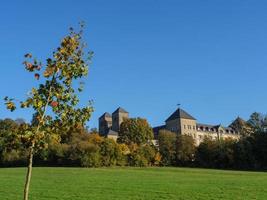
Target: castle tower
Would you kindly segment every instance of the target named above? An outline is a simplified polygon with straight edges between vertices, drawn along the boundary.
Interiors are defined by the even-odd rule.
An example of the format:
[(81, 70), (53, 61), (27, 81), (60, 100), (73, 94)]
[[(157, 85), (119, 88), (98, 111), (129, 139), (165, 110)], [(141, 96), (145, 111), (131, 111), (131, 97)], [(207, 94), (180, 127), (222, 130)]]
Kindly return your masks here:
[(110, 114), (106, 112), (99, 118), (99, 131), (100, 135), (104, 135), (103, 136), (107, 135), (107, 134), (110, 129), (112, 125), (112, 118)]
[(125, 110), (122, 108), (120, 107), (112, 113), (112, 130), (116, 132), (119, 132), (120, 126), (121, 124), (124, 120), (125, 119), (129, 118), (129, 113)]
[(179, 134), (183, 134), (190, 135), (194, 136), (197, 132), (197, 126), (196, 119), (189, 114), (187, 112), (180, 108), (179, 108), (165, 121), (166, 123), (166, 129), (176, 133)]

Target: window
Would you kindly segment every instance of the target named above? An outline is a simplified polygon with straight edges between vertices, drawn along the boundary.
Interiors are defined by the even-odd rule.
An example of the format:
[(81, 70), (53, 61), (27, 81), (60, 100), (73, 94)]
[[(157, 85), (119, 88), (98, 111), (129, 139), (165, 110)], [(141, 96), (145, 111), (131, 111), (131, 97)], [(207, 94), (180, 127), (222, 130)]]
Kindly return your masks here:
[(186, 129), (186, 125), (184, 125), (184, 129)]

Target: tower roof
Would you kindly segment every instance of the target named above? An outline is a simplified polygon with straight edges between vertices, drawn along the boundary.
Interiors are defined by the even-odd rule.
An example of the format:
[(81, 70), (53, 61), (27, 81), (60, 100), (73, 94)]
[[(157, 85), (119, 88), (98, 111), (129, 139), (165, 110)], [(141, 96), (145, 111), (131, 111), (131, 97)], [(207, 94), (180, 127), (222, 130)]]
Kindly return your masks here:
[(181, 118), (183, 119), (187, 119), (196, 120), (195, 118), (182, 109), (180, 108), (179, 108), (165, 121), (168, 121)]
[(247, 124), (247, 122), (245, 120), (238, 116), (229, 126), (230, 127), (234, 127), (239, 126), (239, 127)]
[(111, 115), (107, 112), (106, 112), (99, 118), (106, 118), (104, 117), (111, 118)]
[(126, 110), (120, 107), (118, 108), (111, 114), (119, 112), (120, 113), (128, 113)]

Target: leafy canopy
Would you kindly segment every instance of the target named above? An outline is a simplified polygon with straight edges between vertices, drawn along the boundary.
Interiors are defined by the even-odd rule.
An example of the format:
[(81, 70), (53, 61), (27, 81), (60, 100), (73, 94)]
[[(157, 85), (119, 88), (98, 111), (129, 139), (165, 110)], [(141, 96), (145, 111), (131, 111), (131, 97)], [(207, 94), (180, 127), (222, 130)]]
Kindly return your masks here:
[(135, 143), (138, 144), (144, 144), (149, 142), (153, 137), (153, 132), (151, 127), (147, 121), (147, 120), (140, 118), (134, 118), (132, 119), (125, 119), (122, 123), (120, 127), (118, 142), (124, 143), (127, 144)]
[(82, 40), (83, 24), (81, 24), (80, 31), (76, 32), (71, 27), (69, 34), (65, 37), (62, 40), (59, 47), (53, 52), (52, 57), (47, 58), (44, 65), (36, 59), (29, 53), (25, 55), (24, 65), (26, 70), (31, 73), (38, 83), (38, 87), (33, 87), (28, 94), (26, 99), (22, 101), (18, 101), (12, 98), (5, 97), (5, 103), (8, 110), (13, 111), (19, 106), (23, 109), (29, 109), (34, 111), (31, 125), (25, 125), (21, 133), (21, 137), (27, 146), (39, 145), (41, 148), (45, 142), (45, 138), (54, 134), (61, 134), (78, 125), (83, 126), (86, 121), (88, 121), (93, 111), (92, 102), (89, 101), (89, 103), (86, 107), (80, 108), (78, 105), (79, 102), (78, 93), (83, 91), (83, 82), (79, 81), (88, 74), (88, 69), (92, 56), (92, 52), (84, 53), (85, 44)]

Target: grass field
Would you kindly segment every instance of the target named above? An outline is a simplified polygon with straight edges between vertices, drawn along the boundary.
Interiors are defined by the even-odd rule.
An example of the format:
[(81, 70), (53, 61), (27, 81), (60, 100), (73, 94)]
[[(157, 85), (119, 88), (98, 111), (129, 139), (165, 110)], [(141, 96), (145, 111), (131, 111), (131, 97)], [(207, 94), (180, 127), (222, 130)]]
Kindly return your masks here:
[[(30, 200), (113, 200), (151, 200), (155, 199), (160, 200), (166, 199), (167, 200), (204, 200), (211, 199), (209, 200), (225, 199), (240, 200), (267, 199), (267, 173), (249, 172), (212, 170), (200, 169), (176, 168), (106, 168), (96, 169), (74, 168), (34, 168), (33, 173), (32, 185), (30, 193)], [(22, 199), (22, 194), (26, 168), (13, 168), (5, 169), (0, 169), (0, 200), (15, 200)]]

